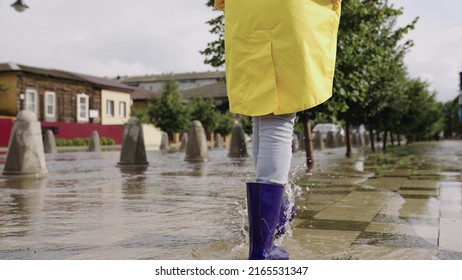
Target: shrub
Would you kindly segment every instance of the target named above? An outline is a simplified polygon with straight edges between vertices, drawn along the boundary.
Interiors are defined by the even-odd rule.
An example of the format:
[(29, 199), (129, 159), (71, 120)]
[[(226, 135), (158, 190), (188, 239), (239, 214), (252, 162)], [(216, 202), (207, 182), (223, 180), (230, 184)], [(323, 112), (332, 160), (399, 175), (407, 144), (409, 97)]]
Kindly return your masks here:
[(114, 140), (110, 138), (105, 137), (101, 137), (100, 140), (101, 145), (106, 146), (115, 145), (115, 140)]
[(67, 139), (60, 139), (56, 138), (55, 141), (56, 141), (56, 145), (59, 146), (71, 146), (71, 141)]
[(87, 138), (73, 138), (71, 141), (73, 146), (84, 146), (89, 145), (89, 139)]
[[(68, 139), (56, 138), (56, 145), (59, 146), (88, 146), (89, 144), (90, 139), (88, 138), (76, 138)], [(116, 145), (115, 141), (111, 138), (104, 137), (100, 137), (100, 141), (101, 145), (109, 146), (112, 145)]]

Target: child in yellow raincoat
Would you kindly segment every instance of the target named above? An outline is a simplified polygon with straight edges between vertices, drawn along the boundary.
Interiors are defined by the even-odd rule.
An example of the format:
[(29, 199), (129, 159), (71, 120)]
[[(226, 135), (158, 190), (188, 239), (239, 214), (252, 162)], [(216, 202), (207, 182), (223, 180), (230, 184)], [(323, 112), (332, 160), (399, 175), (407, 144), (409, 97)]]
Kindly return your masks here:
[(247, 182), (247, 199), (249, 219), (249, 259), (288, 259), (288, 253), (283, 249), (273, 244), (276, 228), (282, 226), (280, 221), (285, 221), (283, 197), (284, 188), (287, 183), (292, 154), (291, 149), (295, 113), (316, 106), (331, 97), (336, 54), (337, 36), (340, 14), (341, 0), (215, 0), (215, 7), (225, 12), (225, 34), (226, 80), (231, 112), (253, 117), (253, 153), (256, 169), (256, 182)]

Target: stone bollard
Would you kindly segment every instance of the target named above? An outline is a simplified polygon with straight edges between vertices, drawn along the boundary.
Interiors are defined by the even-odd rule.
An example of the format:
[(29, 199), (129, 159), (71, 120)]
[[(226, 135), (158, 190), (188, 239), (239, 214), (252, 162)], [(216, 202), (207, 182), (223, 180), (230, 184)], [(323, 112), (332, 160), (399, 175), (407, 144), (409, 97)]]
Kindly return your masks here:
[(334, 132), (330, 131), (328, 133), (327, 131), (326, 137), (325, 144), (327, 148), (335, 148), (336, 146), (335, 141)]
[(53, 133), (52, 130), (47, 130), (45, 135), (44, 138), (44, 152), (47, 153), (53, 154), (57, 153), (57, 148), (55, 138)]
[(363, 135), (364, 138), (364, 142), (365, 146), (370, 146), (370, 139), (368, 133), (365, 132)]
[(185, 161), (196, 162), (204, 162), (209, 159), (208, 152), (207, 140), (206, 138), (205, 131), (200, 121), (194, 120), (191, 124), (190, 128), (188, 132), (188, 143), (185, 157)]
[(216, 133), (214, 136), (214, 148), (219, 148), (223, 146), (222, 139), (222, 137), (220, 133)]
[(123, 134), (123, 140), (121, 152), (120, 157), (120, 161), (118, 162), (118, 166), (123, 167), (129, 167), (148, 166), (144, 141), (143, 128), (137, 117), (130, 117), (127, 123), (124, 127)]
[(345, 144), (345, 137), (339, 132), (338, 131), (335, 135), (335, 141), (336, 147), (343, 147)]
[(162, 133), (160, 148), (159, 146), (160, 151), (161, 150), (168, 150), (170, 145), (169, 144), (169, 138), (167, 133), (165, 132)]
[(9, 144), (3, 175), (9, 175), (31, 177), (39, 177), (46, 176), (48, 173), (46, 166), (43, 143), (40, 123), (37, 120), (35, 113), (27, 110), (21, 110), (18, 114), (13, 126)]
[(248, 157), (247, 148), (245, 139), (245, 135), (244, 131), (242, 127), (238, 122), (237, 124), (235, 124), (232, 130), (231, 140), (230, 145), (228, 156), (234, 158), (241, 158)]
[(179, 150), (181, 151), (185, 151), (187, 147), (188, 141), (188, 133), (184, 132), (181, 137)]
[(359, 140), (357, 136), (357, 133), (352, 133), (351, 136), (351, 143), (352, 147), (358, 147), (359, 145)]
[(357, 135), (356, 133), (358, 147), (364, 147), (365, 145), (365, 143), (364, 134), (358, 132)]
[(99, 133), (96, 131), (92, 131), (89, 143), (88, 151), (93, 152), (97, 152), (101, 151), (101, 147)]
[(323, 134), (319, 131), (315, 133), (314, 141), (313, 147), (314, 145), (314, 149), (324, 149), (324, 143), (322, 135)]
[(293, 153), (298, 151), (300, 148), (300, 144), (298, 136), (295, 132), (293, 135), (292, 144), (292, 151)]

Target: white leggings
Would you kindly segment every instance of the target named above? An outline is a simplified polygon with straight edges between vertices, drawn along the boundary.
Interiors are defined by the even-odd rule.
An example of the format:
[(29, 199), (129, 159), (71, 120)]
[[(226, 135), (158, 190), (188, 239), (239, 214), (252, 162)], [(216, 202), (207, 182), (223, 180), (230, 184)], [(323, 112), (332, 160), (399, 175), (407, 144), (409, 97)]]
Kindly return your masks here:
[(254, 117), (252, 118), (253, 126), (252, 143), (256, 174), (256, 182), (271, 183), (282, 185), (288, 184), (288, 179), (292, 155), (292, 145), (294, 121), (296, 113), (282, 115), (269, 115)]

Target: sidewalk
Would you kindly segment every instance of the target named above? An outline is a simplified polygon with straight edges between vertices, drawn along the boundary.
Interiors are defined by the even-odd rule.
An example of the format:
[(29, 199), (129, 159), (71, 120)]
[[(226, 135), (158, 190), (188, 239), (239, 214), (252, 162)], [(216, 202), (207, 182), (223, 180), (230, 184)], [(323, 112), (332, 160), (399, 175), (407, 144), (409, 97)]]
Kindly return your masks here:
[(410, 147), (398, 147), (386, 155), (368, 155), (358, 170), (347, 170), (344, 165), (336, 165), (328, 172), (315, 172), (300, 179), (299, 183), (302, 188), (310, 187), (298, 201), (297, 215), (292, 224), (293, 230), (293, 238), (287, 238), (283, 243), (284, 248), (291, 252), (291, 259), (454, 259), (462, 259), (462, 142), (441, 142), (437, 143), (414, 144)]

